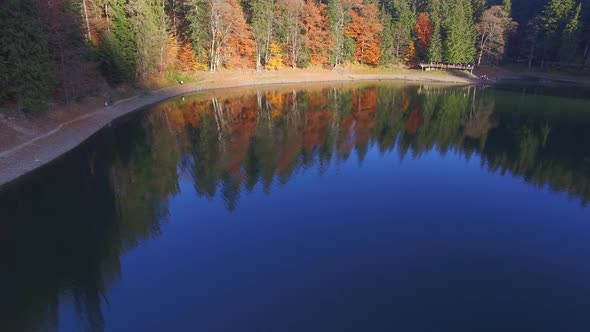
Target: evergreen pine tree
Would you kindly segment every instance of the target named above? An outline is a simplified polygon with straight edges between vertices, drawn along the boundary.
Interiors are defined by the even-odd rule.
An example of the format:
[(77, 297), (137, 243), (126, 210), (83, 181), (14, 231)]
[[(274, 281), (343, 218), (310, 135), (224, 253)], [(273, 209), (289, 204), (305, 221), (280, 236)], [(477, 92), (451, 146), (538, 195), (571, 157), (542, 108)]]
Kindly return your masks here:
[(130, 80), (134, 77), (137, 61), (137, 56), (136, 37), (130, 26), (125, 8), (126, 0), (106, 0), (104, 6), (110, 26), (103, 34), (102, 42), (99, 47), (99, 54), (101, 59), (100, 66), (105, 77), (110, 83), (118, 83)]
[(444, 22), (446, 23), (444, 27), (446, 34), (446, 38), (444, 42), (444, 57), (446, 62), (451, 63), (470, 63), (474, 61), (476, 51), (475, 44), (476, 32), (473, 20), (473, 11), (471, 5), (471, 1), (467, 0), (451, 0), (448, 5), (446, 14), (448, 17)]
[(0, 6), (0, 98), (15, 100), (19, 109), (40, 110), (45, 109), (45, 102), (53, 85), (52, 74), (50, 69), (46, 38), (36, 11), (36, 3), (32, 0), (5, 0)]
[(133, 76), (133, 70), (124, 51), (120, 41), (112, 31), (106, 31), (103, 35), (98, 51), (100, 59), (99, 66), (103, 75), (108, 83), (115, 85), (130, 80)]
[(471, 4), (473, 12), (473, 17), (474, 21), (479, 21), (479, 19), (486, 8), (486, 0), (471, 0)]
[(551, 0), (545, 7), (541, 16), (541, 29), (542, 39), (540, 45), (542, 59), (548, 59), (568, 61), (574, 58), (581, 27), (579, 21), (581, 6), (576, 6), (574, 0)]
[(181, 10), (187, 22), (184, 35), (185, 39), (190, 41), (194, 50), (195, 50), (200, 62), (203, 63), (205, 59), (203, 55), (206, 54), (209, 47), (210, 39), (209, 30), (210, 32), (208, 18), (210, 14), (210, 7), (208, 1), (204, 0), (187, 0)]
[(412, 40), (412, 31), (416, 22), (416, 15), (415, 8), (411, 6), (408, 0), (398, 0), (393, 3), (394, 17), (394, 32), (393, 36), (395, 48), (395, 55), (398, 60), (404, 58), (409, 49), (410, 43)]
[(154, 74), (160, 72), (163, 68), (163, 63), (167, 41), (167, 28), (168, 18), (165, 13), (163, 3), (159, 0), (129, 0), (127, 7), (131, 28), (136, 37), (137, 65), (136, 70), (137, 76), (143, 79), (147, 79), (150, 74)]
[(442, 29), (441, 27), (442, 23), (441, 10), (442, 12), (441, 4), (440, 0), (430, 0), (428, 9), (429, 15), (434, 27), (433, 32), (428, 49), (427, 54), (428, 61), (443, 62), (443, 52)]
[(392, 16), (387, 11), (383, 10), (381, 12), (381, 23), (383, 27), (383, 31), (381, 33), (381, 64), (390, 64), (394, 63), (395, 57), (394, 58), (395, 51), (393, 35), (393, 31), (394, 27), (393, 20)]

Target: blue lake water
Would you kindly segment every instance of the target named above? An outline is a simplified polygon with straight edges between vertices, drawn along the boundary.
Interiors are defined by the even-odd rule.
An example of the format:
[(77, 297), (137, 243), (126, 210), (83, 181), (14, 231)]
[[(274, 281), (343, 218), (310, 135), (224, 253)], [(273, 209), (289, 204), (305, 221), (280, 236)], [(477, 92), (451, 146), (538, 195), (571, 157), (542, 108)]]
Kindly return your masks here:
[(106, 129), (67, 156), (0, 190), (0, 331), (590, 331), (590, 323), (590, 181), (590, 103), (581, 92), (519, 87), (487, 88), (364, 83), (360, 84), (268, 87), (211, 91), (175, 98), (135, 114)]

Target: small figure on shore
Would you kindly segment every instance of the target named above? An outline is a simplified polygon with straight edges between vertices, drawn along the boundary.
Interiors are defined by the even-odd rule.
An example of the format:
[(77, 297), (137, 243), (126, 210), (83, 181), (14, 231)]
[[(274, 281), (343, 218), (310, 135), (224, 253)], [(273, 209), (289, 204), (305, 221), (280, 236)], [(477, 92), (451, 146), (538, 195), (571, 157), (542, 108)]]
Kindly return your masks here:
[(184, 85), (184, 81), (182, 80), (180, 80), (179, 83), (180, 85)]
[(104, 103), (105, 108), (106, 107), (108, 107), (112, 106), (113, 103), (112, 98), (109, 97)]

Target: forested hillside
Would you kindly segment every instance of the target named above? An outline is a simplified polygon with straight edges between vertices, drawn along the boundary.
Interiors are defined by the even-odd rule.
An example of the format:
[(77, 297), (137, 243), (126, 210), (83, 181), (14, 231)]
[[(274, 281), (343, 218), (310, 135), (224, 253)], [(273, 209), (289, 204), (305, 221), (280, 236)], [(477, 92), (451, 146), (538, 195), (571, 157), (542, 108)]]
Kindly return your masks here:
[(384, 66), (403, 63), (412, 66), (423, 61), (454, 63), (494, 64), (503, 61), (542, 67), (551, 65), (584, 67), (590, 58), (590, 0), (379, 0), (45, 0), (4, 0), (0, 6), (0, 100), (21, 109), (41, 109), (49, 96), (61, 103), (69, 103), (94, 90), (98, 77), (115, 86), (122, 83), (143, 81), (157, 76), (180, 77), (184, 74), (203, 70), (215, 72), (222, 68), (248, 68), (259, 70), (271, 70), (283, 67), (302, 68), (312, 66), (337, 67), (347, 63), (357, 63), (371, 66)]

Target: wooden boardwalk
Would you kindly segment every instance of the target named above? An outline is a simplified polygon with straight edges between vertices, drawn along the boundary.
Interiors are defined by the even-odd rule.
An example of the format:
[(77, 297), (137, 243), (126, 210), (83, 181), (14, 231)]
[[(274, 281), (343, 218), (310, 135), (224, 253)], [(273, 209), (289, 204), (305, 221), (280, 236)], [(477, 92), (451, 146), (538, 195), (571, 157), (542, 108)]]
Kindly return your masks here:
[(453, 64), (439, 63), (431, 62), (429, 63), (420, 63), (419, 65), (422, 69), (424, 71), (434, 69), (449, 69), (466, 70), (472, 72), (474, 68), (474, 64)]

